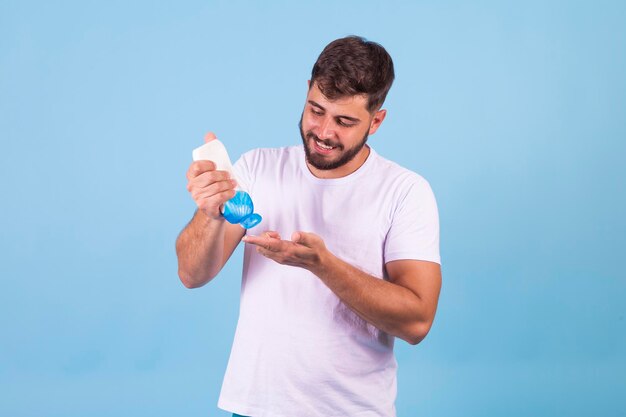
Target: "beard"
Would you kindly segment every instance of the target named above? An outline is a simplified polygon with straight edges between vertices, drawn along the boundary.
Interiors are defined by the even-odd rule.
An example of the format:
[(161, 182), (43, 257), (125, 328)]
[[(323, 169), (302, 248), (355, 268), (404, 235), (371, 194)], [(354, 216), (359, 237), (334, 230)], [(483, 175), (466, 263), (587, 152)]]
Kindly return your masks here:
[[(340, 167), (352, 161), (365, 145), (368, 138), (368, 134), (367, 130), (361, 141), (351, 148), (344, 151), (345, 147), (341, 144), (333, 143), (327, 140), (322, 140), (310, 131), (305, 133), (302, 127), (302, 115), (298, 125), (303, 144), (307, 162), (315, 168), (321, 170), (332, 170)], [(342, 153), (335, 160), (328, 160), (324, 158), (324, 156), (314, 153), (311, 149), (312, 145), (309, 144), (311, 140), (320, 142), (327, 146), (333, 146)]]

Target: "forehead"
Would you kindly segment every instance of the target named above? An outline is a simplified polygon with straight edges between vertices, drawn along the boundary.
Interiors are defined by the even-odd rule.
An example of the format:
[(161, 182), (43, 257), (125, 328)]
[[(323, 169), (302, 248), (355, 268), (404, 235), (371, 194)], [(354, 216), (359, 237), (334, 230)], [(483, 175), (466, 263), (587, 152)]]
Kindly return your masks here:
[(369, 113), (367, 110), (368, 98), (364, 95), (346, 96), (331, 100), (324, 95), (316, 84), (314, 84), (309, 90), (307, 96), (307, 102), (312, 101), (323, 107), (325, 109), (330, 112), (344, 113), (348, 112), (353, 113)]

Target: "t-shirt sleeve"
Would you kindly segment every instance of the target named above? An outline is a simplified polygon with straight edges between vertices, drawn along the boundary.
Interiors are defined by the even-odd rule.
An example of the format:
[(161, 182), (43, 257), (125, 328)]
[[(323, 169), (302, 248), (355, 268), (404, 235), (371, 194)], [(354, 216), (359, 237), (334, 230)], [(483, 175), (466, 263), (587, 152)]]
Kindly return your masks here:
[(251, 171), (252, 151), (250, 151), (245, 153), (237, 160), (233, 166), (234, 175), (240, 189), (251, 193), (254, 181)]
[(420, 177), (417, 181), (413, 182), (408, 191), (400, 200), (393, 215), (391, 225), (386, 237), (384, 251), (385, 263), (395, 260), (408, 259), (430, 261), (440, 264), (439, 241), (439, 219), (436, 201), (429, 183)]

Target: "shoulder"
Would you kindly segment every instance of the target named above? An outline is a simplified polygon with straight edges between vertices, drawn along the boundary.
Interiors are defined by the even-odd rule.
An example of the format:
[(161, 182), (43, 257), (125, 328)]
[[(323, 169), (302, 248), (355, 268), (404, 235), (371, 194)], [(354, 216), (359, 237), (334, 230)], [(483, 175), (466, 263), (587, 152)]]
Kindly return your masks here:
[(416, 172), (382, 156), (378, 153), (374, 153), (373, 168), (377, 177), (381, 179), (387, 189), (395, 189), (400, 194), (406, 195), (410, 192), (423, 192), (432, 194), (432, 190), (428, 181), (422, 176)]
[(287, 146), (289, 147), (265, 148), (259, 148), (253, 149), (242, 154), (241, 159), (245, 161), (247, 165), (257, 167), (270, 164), (272, 165), (284, 163), (289, 161), (296, 160), (301, 156), (303, 151), (301, 146)]

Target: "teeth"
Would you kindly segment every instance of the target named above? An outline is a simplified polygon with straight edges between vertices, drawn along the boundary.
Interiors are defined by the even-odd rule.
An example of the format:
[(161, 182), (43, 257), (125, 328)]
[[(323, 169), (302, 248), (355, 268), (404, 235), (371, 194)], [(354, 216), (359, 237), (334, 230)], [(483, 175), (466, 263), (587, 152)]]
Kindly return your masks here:
[(331, 146), (327, 146), (320, 142), (321, 141), (316, 141), (317, 145), (321, 148), (326, 150), (330, 150), (335, 148)]

